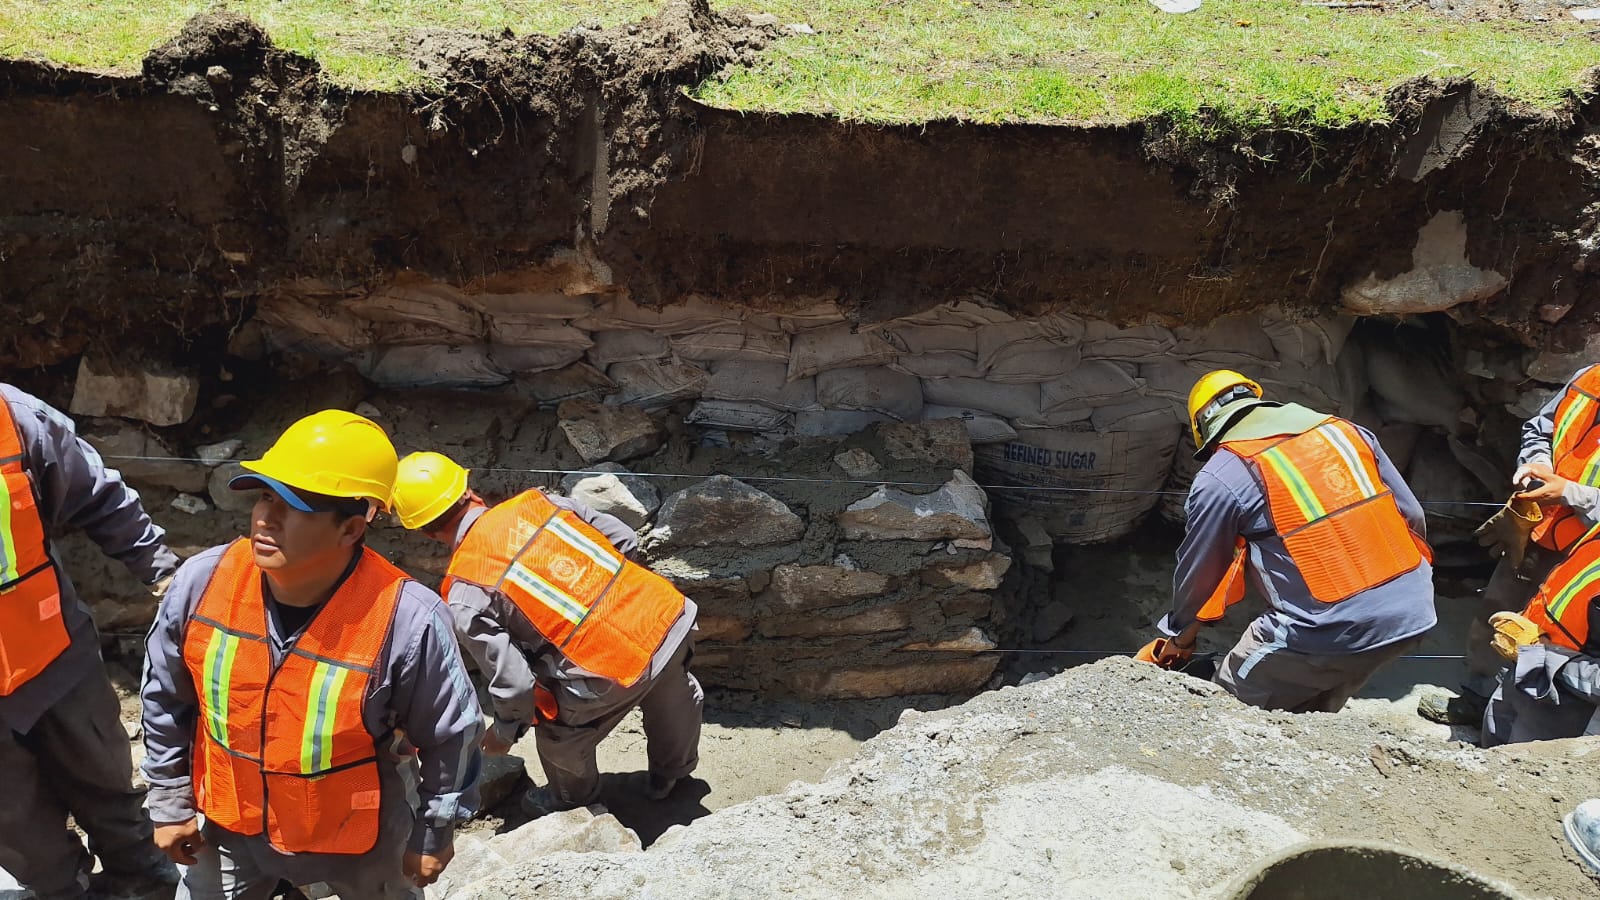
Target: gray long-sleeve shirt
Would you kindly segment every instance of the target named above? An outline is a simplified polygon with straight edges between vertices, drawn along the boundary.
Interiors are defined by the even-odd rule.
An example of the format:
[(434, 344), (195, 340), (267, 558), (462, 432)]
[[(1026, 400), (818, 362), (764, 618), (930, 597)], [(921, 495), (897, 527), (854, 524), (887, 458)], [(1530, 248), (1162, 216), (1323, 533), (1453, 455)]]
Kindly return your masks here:
[[(455, 643), (447, 614), (437, 593), (411, 581), (402, 590), (389, 635), (363, 705), (363, 721), (381, 752), (391, 746), (397, 728), (418, 752), (421, 808), (410, 834), (410, 850), (431, 854), (450, 845), (455, 823), (475, 811), (481, 762), (478, 745), (482, 732), (482, 712)], [(190, 766), (198, 704), (195, 688), (182, 654), (188, 624), (226, 547), (220, 545), (192, 558), (180, 568), (163, 601), (147, 641), (147, 656), (142, 694), (146, 755), (143, 771), (151, 786), (148, 807), (156, 823), (184, 823), (196, 814)], [(274, 668), (280, 664), (298, 636), (280, 634), (277, 616), (268, 616)], [(299, 870), (313, 875), (315, 865), (338, 865), (339, 855), (297, 854)], [(390, 804), (397, 795), (386, 788), (381, 803)]]
[[(614, 682), (573, 664), (551, 646), (505, 594), (460, 580), (452, 585), (446, 599), (458, 639), (488, 678), (498, 735), (508, 739), (536, 721), (534, 687), (542, 678), (551, 691), (566, 691), (587, 700), (602, 697), (617, 688)], [(572, 512), (601, 533), (618, 551), (629, 555), (637, 546), (637, 534), (622, 521), (565, 497), (545, 495), (553, 505)], [(668, 663), (694, 627), (697, 610), (692, 601), (686, 599), (685, 608), (655, 653), (645, 677), (653, 677)], [(466, 514), (452, 544), (458, 548), (470, 530), (486, 510), (479, 508)]]
[[(40, 514), (48, 536), (53, 538), (73, 529), (81, 529), (108, 555), (123, 563), (146, 584), (153, 584), (176, 570), (180, 561), (164, 543), (165, 532), (151, 521), (136, 492), (124, 484), (118, 471), (106, 468), (96, 450), (77, 436), (72, 420), (42, 401), (7, 384), (0, 384), (0, 398), (7, 404), (19, 432), (27, 469), (38, 495)], [(89, 610), (75, 590), (65, 569), (58, 570), (64, 624), (70, 636), (70, 646), (39, 674), (0, 700), (0, 727), (27, 734), (40, 717), (100, 664), (98, 634)]]
[[(1270, 607), (1264, 622), (1276, 645), (1307, 654), (1343, 655), (1381, 647), (1428, 631), (1436, 622), (1430, 564), (1425, 559), (1415, 569), (1335, 604), (1315, 600), (1271, 522), (1266, 493), (1243, 459), (1231, 452), (1217, 451), (1195, 476), (1186, 504), (1187, 531), (1178, 551), (1173, 610), (1157, 627), (1172, 636), (1190, 625), (1225, 575), (1234, 557), (1236, 538), (1242, 536), (1248, 541), (1247, 577), (1251, 586), (1265, 597)], [(1382, 482), (1392, 490), (1399, 510), (1412, 531), (1426, 538), (1424, 511), (1370, 431), (1357, 428), (1374, 453)]]
[[(1537, 462), (1553, 466), (1553, 444), (1556, 413), (1561, 401), (1577, 379), (1595, 367), (1589, 366), (1579, 370), (1562, 390), (1551, 397), (1533, 418), (1524, 423), (1518, 460), (1519, 466)], [(1600, 523), (1600, 488), (1569, 481), (1562, 494), (1562, 503), (1572, 509), (1582, 521), (1586, 530)]]

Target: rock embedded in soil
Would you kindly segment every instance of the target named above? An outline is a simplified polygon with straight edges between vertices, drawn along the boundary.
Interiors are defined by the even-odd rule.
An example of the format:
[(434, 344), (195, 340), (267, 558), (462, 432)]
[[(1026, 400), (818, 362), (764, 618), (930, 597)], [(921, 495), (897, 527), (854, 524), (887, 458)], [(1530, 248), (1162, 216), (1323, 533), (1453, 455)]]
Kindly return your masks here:
[(781, 501), (736, 479), (723, 475), (715, 475), (698, 484), (670, 495), (661, 506), (649, 540), (652, 548), (733, 546), (748, 547), (787, 543), (798, 540), (805, 531), (805, 522)]
[(89, 416), (115, 416), (137, 419), (159, 426), (177, 425), (187, 421), (193, 414), (199, 394), (199, 381), (194, 375), (141, 364), (125, 364), (86, 356), (81, 359), (69, 411), (75, 414)]
[(782, 606), (792, 612), (841, 606), (880, 595), (888, 588), (889, 580), (887, 576), (872, 571), (855, 571), (835, 566), (780, 565), (773, 570), (770, 589)]
[(215, 466), (234, 457), (244, 445), (240, 439), (229, 439), (219, 442), (200, 446), (196, 448), (196, 454), (206, 466)]
[(249, 511), (254, 505), (256, 496), (254, 491), (234, 491), (228, 485), (231, 480), (241, 474), (245, 474), (245, 470), (238, 463), (228, 462), (219, 465), (212, 470), (207, 491), (212, 501), (218, 509), (227, 512), (241, 513)]
[(882, 487), (866, 498), (851, 505), (837, 517), (844, 536), (850, 540), (904, 540), (923, 541), (966, 540), (979, 541), (989, 538), (991, 533), (986, 511), (986, 497), (982, 489), (963, 471), (955, 470), (950, 481), (933, 493), (917, 495), (896, 488)]
[(558, 409), (559, 427), (570, 443), (587, 464), (607, 460), (619, 462), (645, 455), (660, 447), (666, 437), (664, 431), (648, 414), (632, 407), (603, 405), (591, 400), (576, 399), (562, 402)]
[(508, 754), (494, 755), (485, 754), (479, 782), (480, 814), (493, 809), (509, 798), (520, 783), (526, 772), (525, 761), (520, 757)]
[(933, 566), (923, 571), (922, 578), (925, 583), (938, 587), (958, 587), (973, 591), (992, 590), (999, 587), (1012, 562), (1011, 556), (999, 553), (990, 553), (979, 561), (960, 567)]
[(592, 471), (604, 474), (574, 473), (563, 478), (561, 484), (563, 492), (570, 498), (600, 512), (614, 516), (636, 530), (643, 527), (661, 503), (659, 493), (649, 479), (631, 475), (625, 467), (615, 463), (596, 463), (590, 467)]
[(132, 486), (152, 485), (187, 493), (199, 493), (206, 489), (209, 471), (202, 465), (177, 459), (157, 438), (136, 427), (121, 422), (108, 429), (94, 429), (84, 433), (84, 439), (100, 453), (109, 467), (117, 469)]

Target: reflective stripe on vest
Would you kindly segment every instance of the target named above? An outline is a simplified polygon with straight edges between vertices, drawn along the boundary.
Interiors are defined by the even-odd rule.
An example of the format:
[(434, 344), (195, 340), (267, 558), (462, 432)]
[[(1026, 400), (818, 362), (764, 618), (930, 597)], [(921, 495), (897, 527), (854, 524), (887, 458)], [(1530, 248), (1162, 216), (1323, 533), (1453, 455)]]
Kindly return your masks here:
[(539, 490), (530, 490), (482, 513), (453, 555), (442, 591), (448, 599), (450, 585), (458, 579), (506, 596), (544, 639), (575, 665), (626, 686), (636, 683), (685, 607), (685, 598), (669, 581), (646, 568), (629, 561), (599, 532), (573, 513), (555, 506)]
[[(1560, 477), (1592, 487), (1600, 487), (1600, 365), (1581, 373), (1566, 390), (1556, 409), (1552, 439), (1552, 468)], [(1582, 537), (1585, 527), (1572, 510), (1563, 503), (1542, 504), (1544, 518), (1532, 532), (1532, 539), (1548, 549), (1564, 552)]]
[(1244, 458), (1265, 491), (1272, 524), (1314, 598), (1324, 603), (1337, 603), (1414, 569), (1423, 561), (1425, 544), (1411, 532), (1377, 466), (1376, 456), (1352, 424), (1331, 416), (1321, 424), (1302, 433), (1248, 441), (1223, 442), (1220, 446)]
[(374, 736), (366, 728), (362, 710), (407, 576), (366, 547), (353, 571), (306, 625), (280, 663), (274, 668), (261, 576), (248, 541), (240, 539), (226, 549), (188, 625), (183, 654), (199, 699), (200, 717), (191, 764), (198, 808), (221, 827), (245, 835), (265, 834), (274, 848), (293, 853), (361, 854), (373, 848), (378, 840), (380, 785)]
[(49, 546), (32, 478), (26, 468), (22, 438), (8, 403), (0, 397), (0, 696), (9, 695), (44, 671), (72, 642), (64, 622), (59, 577), (49, 554)]
[(1600, 531), (1593, 529), (1573, 547), (1570, 555), (1552, 570), (1524, 612), (1524, 616), (1539, 626), (1543, 637), (1552, 642), (1578, 652), (1591, 652), (1596, 648), (1589, 648), (1591, 602), (1600, 592), (1600, 539), (1595, 538)]

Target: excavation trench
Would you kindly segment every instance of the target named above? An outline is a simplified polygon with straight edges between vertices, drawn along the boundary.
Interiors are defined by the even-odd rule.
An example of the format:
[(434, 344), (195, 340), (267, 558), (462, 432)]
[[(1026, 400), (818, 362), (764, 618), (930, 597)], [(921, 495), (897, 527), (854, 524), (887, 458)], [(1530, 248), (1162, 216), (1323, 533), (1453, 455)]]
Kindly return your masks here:
[[(1484, 562), (1468, 535), (1505, 491), (1521, 423), (1593, 353), (1599, 107), (1577, 101), (1555, 116), (1521, 110), (1465, 81), (1408, 84), (1390, 96), (1391, 123), (1312, 135), (1267, 133), (1201, 144), (1158, 122), (1099, 128), (1032, 125), (871, 128), (811, 117), (743, 116), (694, 104), (680, 90), (775, 37), (687, 2), (640, 26), (526, 39), (431, 35), (416, 50), (444, 87), (424, 96), (344, 92), (243, 19), (200, 16), (131, 78), (0, 61), (0, 226), (0, 308), (17, 324), (0, 335), (2, 375), (76, 415), (83, 434), (126, 475), (185, 556), (240, 533), (244, 508), (225, 480), (297, 416), (328, 405), (359, 410), (386, 425), (400, 450), (441, 449), (475, 469), (475, 487), (494, 500), (531, 486), (579, 494), (643, 531), (643, 559), (674, 580), (702, 609), (696, 669), (709, 685), (781, 698), (872, 698), (964, 694), (1092, 656), (1008, 656), (995, 650), (1130, 650), (1160, 612), (1192, 461), (1182, 399), (1199, 372), (1231, 366), (1259, 378), (1271, 395), (1349, 417), (1374, 431), (1425, 504), (1447, 591), (1471, 592)], [(61, 557), (94, 608), (112, 654), (133, 670), (153, 607), (134, 583), (79, 535), (62, 538)], [(387, 523), (372, 544), (426, 581), (442, 575), (441, 551)], [(857, 740), (889, 722), (845, 728)]]

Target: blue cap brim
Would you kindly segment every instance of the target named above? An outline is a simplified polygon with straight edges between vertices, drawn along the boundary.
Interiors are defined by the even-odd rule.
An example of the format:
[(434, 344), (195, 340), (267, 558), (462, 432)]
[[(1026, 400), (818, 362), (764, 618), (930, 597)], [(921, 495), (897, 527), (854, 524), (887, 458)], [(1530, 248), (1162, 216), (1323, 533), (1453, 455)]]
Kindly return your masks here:
[(230, 480), (228, 485), (231, 490), (240, 491), (262, 488), (270, 489), (292, 508), (305, 513), (312, 513), (318, 511), (298, 495), (292, 488), (277, 480), (260, 474), (247, 473), (236, 476)]

